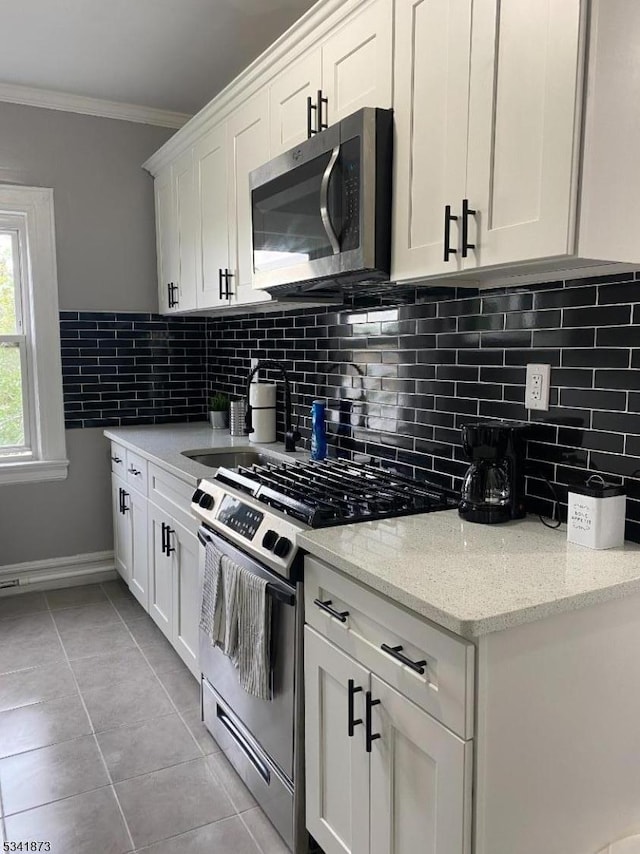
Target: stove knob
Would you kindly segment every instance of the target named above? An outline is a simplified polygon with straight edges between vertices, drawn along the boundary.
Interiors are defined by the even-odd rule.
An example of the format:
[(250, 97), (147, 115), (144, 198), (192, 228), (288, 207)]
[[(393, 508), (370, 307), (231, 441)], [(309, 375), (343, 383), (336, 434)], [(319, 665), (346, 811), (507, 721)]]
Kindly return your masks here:
[(197, 488), (193, 494), (192, 499), (192, 503), (199, 503), (199, 502), (201, 498), (204, 493), (202, 489)]
[(262, 542), (262, 546), (267, 550), (272, 551), (278, 540), (278, 535), (276, 531), (272, 530), (267, 530), (263, 538)]
[(292, 542), (288, 538), (284, 537), (280, 537), (275, 545), (273, 550), (275, 555), (279, 557), (283, 558), (287, 556), (291, 550), (292, 546)]
[(213, 496), (204, 492), (199, 499), (199, 506), (206, 510), (210, 510), (214, 505), (215, 501)]

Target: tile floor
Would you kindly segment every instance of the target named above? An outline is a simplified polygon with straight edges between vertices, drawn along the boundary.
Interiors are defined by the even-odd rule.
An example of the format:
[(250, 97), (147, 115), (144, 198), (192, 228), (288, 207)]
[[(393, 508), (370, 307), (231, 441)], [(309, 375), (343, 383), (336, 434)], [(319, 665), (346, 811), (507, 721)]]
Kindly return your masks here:
[(106, 583), (0, 598), (0, 840), (50, 842), (52, 854), (122, 854), (133, 851), (154, 854), (287, 854), (286, 848), (199, 719), (199, 686), (160, 631), (119, 580)]

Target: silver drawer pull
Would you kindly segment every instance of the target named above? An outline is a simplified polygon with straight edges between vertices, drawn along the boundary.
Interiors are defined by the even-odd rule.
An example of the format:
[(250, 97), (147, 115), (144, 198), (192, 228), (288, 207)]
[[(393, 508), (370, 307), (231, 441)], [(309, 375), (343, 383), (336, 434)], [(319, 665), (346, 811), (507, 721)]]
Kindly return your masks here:
[(427, 665), (427, 661), (423, 660), (415, 662), (410, 659), (401, 653), (403, 647), (400, 645), (392, 647), (384, 643), (380, 646), (382, 650), (389, 655), (414, 671), (422, 675), (425, 671)]
[(314, 599), (314, 604), (319, 608), (327, 613), (331, 616), (343, 623), (345, 623), (349, 615), (348, 611), (339, 612), (336, 610), (330, 607), (332, 604), (332, 600), (322, 601), (318, 599)]

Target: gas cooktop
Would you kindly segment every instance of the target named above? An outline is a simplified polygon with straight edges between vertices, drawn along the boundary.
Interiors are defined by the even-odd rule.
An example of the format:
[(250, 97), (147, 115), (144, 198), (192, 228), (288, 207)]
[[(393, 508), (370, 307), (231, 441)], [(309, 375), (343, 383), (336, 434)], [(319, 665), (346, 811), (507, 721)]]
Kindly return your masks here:
[(250, 495), (256, 500), (300, 521), (312, 528), (317, 528), (370, 520), (449, 509), (457, 506), (458, 500), (454, 493), (439, 486), (397, 474), (390, 470), (369, 464), (338, 460), (325, 460), (261, 465), (241, 466), (236, 469), (219, 468), (214, 480)]

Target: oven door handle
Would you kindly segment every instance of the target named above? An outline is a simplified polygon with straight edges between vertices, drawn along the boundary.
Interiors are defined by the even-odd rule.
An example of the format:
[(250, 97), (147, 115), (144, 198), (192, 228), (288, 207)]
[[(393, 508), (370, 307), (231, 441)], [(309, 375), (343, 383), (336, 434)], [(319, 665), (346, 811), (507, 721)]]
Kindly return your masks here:
[[(289, 606), (294, 606), (296, 602), (296, 596), (288, 590), (272, 582), (267, 582), (267, 592), (272, 598)], [(212, 543), (214, 541), (204, 533), (201, 527), (197, 533), (198, 538), (201, 544), (206, 547), (208, 543)]]
[(322, 223), (332, 248), (334, 256), (340, 253), (340, 244), (337, 235), (335, 234), (328, 207), (328, 201), (329, 183), (338, 158), (340, 153), (340, 146), (335, 146), (332, 151), (331, 156), (323, 174), (320, 191), (320, 210)]

